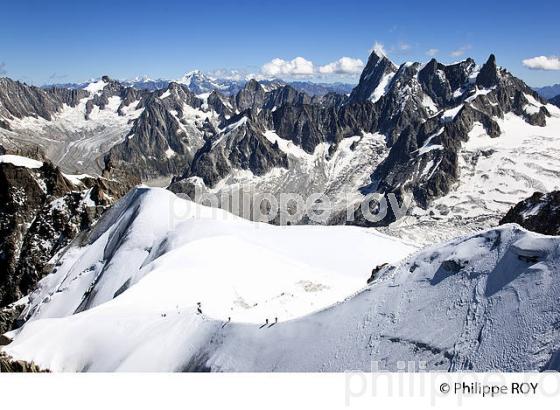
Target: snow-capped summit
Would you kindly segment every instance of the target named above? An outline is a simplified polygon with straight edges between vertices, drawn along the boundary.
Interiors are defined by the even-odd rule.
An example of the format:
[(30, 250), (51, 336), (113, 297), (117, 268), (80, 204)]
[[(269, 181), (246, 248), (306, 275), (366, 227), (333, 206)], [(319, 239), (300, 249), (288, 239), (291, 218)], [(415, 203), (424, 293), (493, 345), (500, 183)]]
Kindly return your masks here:
[(179, 79), (176, 82), (187, 86), (191, 91), (197, 95), (210, 93), (213, 91), (219, 91), (225, 94), (230, 95), (236, 93), (244, 85), (245, 81), (232, 80), (228, 79), (219, 79), (209, 76), (198, 70), (195, 70), (188, 72)]

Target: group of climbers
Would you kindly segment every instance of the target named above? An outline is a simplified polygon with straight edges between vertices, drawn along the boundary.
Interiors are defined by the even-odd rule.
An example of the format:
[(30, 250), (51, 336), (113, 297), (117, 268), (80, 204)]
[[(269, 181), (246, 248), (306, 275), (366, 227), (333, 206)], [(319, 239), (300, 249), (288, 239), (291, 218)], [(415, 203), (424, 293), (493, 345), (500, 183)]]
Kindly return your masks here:
[[(269, 320), (270, 319), (266, 318), (265, 323), (259, 328), (262, 328), (266, 326), (270, 327), (278, 323), (278, 317), (276, 317), (274, 318), (274, 322), (275, 323), (269, 324)], [(201, 302), (197, 302), (197, 314), (201, 315), (202, 313), (202, 311)], [(226, 321), (222, 327), (223, 327), (229, 323), (231, 322), (231, 317), (228, 317), (227, 323)]]

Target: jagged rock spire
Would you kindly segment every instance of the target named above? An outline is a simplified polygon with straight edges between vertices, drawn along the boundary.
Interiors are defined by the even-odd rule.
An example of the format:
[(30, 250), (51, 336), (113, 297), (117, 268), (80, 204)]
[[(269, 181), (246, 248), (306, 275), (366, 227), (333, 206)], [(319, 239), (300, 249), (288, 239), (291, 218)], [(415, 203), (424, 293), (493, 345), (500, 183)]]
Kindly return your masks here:
[(485, 88), (489, 88), (494, 86), (498, 84), (499, 82), (498, 67), (497, 69), (495, 54), (491, 54), (486, 62), (481, 69), (476, 81), (477, 85)]
[(365, 101), (373, 97), (378, 98), (376, 91), (379, 87), (384, 85), (383, 82), (387, 82), (388, 78), (396, 73), (397, 69), (396, 65), (381, 52), (375, 50), (370, 54), (366, 66), (361, 74), (359, 83), (353, 90), (349, 98), (350, 103)]

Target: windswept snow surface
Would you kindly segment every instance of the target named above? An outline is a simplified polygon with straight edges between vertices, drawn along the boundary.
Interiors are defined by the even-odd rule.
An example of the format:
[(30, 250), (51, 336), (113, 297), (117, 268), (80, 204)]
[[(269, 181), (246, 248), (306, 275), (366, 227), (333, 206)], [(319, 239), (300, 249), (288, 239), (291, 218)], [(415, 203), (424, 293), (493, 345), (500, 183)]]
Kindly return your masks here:
[[(87, 239), (85, 246), (71, 246), (59, 262), (54, 272), (41, 281), (24, 313), (30, 320), (10, 348), (10, 354), (27, 356), (31, 352), (46, 367), (53, 370), (114, 370), (120, 367), (113, 360), (121, 361), (142, 346), (146, 347), (160, 337), (166, 338), (171, 345), (152, 346), (153, 352), (182, 349), (184, 344), (195, 345), (198, 337), (205, 338), (204, 328), (209, 324), (228, 321), (259, 327), (268, 318), (271, 324), (276, 317), (282, 322), (319, 310), (342, 300), (364, 286), (373, 268), (381, 263), (397, 261), (416, 250), (414, 246), (371, 230), (354, 227), (294, 226), (281, 227), (244, 220), (222, 210), (204, 207), (179, 198), (168, 191), (156, 188), (137, 188), (127, 195), (101, 219)], [(45, 330), (59, 347), (54, 350), (46, 344), (35, 345)], [(102, 352), (104, 340), (112, 346), (114, 353)], [(59, 355), (61, 351), (73, 352), (68, 360)], [(197, 302), (201, 303), (202, 316), (196, 314)], [(170, 369), (169, 364), (151, 370)], [(79, 340), (70, 335), (75, 331)]]
[[(560, 238), (543, 236), (525, 231), (513, 224), (428, 248), (380, 271), (372, 284), (344, 300), (320, 311), (289, 320), (282, 316), (280, 322), (270, 326), (235, 320), (242, 310), (236, 309), (231, 322), (220, 316), (228, 299), (224, 299), (230, 276), (246, 277), (225, 246), (214, 249), (212, 259), (223, 259), (227, 270), (207, 280), (194, 270), (190, 261), (209, 256), (189, 247), (189, 243), (203, 246), (203, 239), (185, 241), (183, 237), (227, 238), (216, 219), (209, 219), (214, 230), (197, 218), (198, 226), (177, 224), (165, 241), (152, 249), (139, 272), (131, 264), (136, 258), (127, 257), (128, 262), (110, 273), (120, 281), (137, 271), (129, 288), (113, 300), (110, 296), (108, 272), (92, 287), (96, 307), (75, 315), (63, 307), (80, 303), (74, 296), (84, 274), (71, 277), (61, 273), (49, 276), (30, 300), (34, 315), (4, 350), (13, 357), (32, 360), (41, 366), (57, 371), (329, 371), (384, 369), (397, 370), (398, 362), (412, 362), (428, 370), (514, 371), (556, 369), (560, 347), (558, 299), (560, 295)], [(262, 281), (254, 276), (250, 287), (268, 293), (266, 289), (283, 282), (274, 267), (282, 252), (293, 260), (304, 261), (324, 271), (329, 267), (334, 271), (347, 263), (346, 281), (359, 275), (363, 260), (358, 249), (368, 248), (373, 261), (403, 246), (365, 230), (346, 233), (362, 241), (350, 243), (336, 227), (331, 232), (319, 246), (326, 247), (333, 238), (339, 237), (336, 254), (345, 261), (333, 257), (331, 248), (319, 255), (303, 246), (305, 234), (293, 231), (289, 241), (277, 240), (275, 261), (268, 259), (272, 246), (270, 241), (257, 260), (267, 259)], [(114, 224), (100, 240), (97, 259), (135, 249), (142, 242), (153, 242), (148, 229), (133, 228), (132, 214), (141, 219), (153, 202), (128, 197), (129, 210), (114, 211), (110, 219)], [(85, 249), (74, 249), (65, 257), (59, 273), (73, 260), (75, 273), (88, 263), (80, 261), (96, 242)], [(260, 227), (234, 219), (228, 222), (231, 235), (249, 241), (248, 230)], [(317, 282), (313, 268), (300, 266), (300, 274)], [(137, 191), (133, 196), (163, 200), (158, 193)], [(238, 252), (234, 259), (246, 259), (247, 269), (251, 271), (251, 257)], [(202, 299), (203, 315), (196, 314), (193, 301)], [(285, 233), (273, 227), (269, 234), (280, 237)], [(260, 231), (261, 243), (268, 243), (267, 233)], [(248, 298), (251, 293), (240, 286), (240, 294)], [(58, 285), (62, 276), (68, 278), (65, 286)], [(362, 244), (369, 234), (374, 238), (369, 244)], [(180, 267), (173, 262), (174, 258), (182, 259)], [(51, 300), (44, 299), (48, 287)], [(124, 223), (128, 231), (117, 228)], [(195, 283), (201, 279), (205, 289)], [(156, 225), (156, 235), (163, 233)]]
[(19, 167), (23, 167), (35, 169), (43, 167), (43, 162), (32, 159), (26, 157), (15, 155), (0, 155), (0, 163), (9, 163)]

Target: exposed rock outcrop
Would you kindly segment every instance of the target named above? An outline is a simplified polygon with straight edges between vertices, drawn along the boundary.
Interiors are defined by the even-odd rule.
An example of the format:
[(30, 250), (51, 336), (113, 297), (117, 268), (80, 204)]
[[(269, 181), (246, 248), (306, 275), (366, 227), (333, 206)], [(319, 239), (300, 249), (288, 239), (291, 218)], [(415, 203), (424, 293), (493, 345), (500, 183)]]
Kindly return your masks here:
[(117, 181), (101, 177), (97, 178), (85, 176), (77, 177), (66, 176), (56, 167), (46, 160), (40, 167), (31, 167), (16, 165), (8, 162), (0, 163), (0, 258), (0, 306), (6, 306), (30, 292), (38, 281), (53, 268), (58, 253), (81, 232), (88, 229), (111, 204), (131, 188), (133, 180)]
[(518, 203), (500, 220), (500, 224), (512, 223), (516, 223), (531, 231), (549, 235), (560, 235), (560, 191), (555, 191), (548, 193), (536, 192), (530, 197)]
[(0, 373), (48, 373), (48, 370), (42, 369), (33, 362), (29, 362), (22, 360), (15, 360), (11, 358), (4, 353), (0, 352)]
[[(104, 159), (106, 167), (125, 169), (127, 173), (136, 175), (145, 180), (165, 176), (177, 175), (190, 166), (195, 154), (203, 144), (205, 139), (214, 134), (218, 120), (218, 114), (207, 109), (202, 109), (204, 102), (193, 94), (186, 86), (171, 82), (167, 90), (158, 90), (142, 101), (139, 107), (145, 109), (136, 121), (122, 143), (115, 146), (106, 154)], [(228, 112), (226, 105), (215, 95), (212, 99), (212, 104), (218, 108), (223, 116)]]

